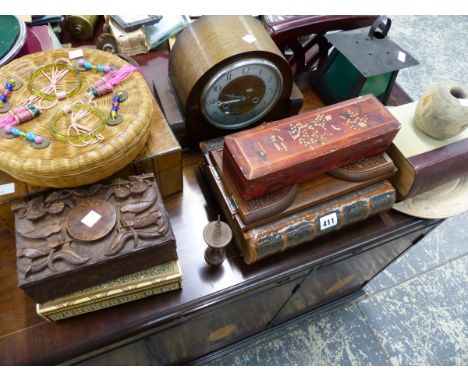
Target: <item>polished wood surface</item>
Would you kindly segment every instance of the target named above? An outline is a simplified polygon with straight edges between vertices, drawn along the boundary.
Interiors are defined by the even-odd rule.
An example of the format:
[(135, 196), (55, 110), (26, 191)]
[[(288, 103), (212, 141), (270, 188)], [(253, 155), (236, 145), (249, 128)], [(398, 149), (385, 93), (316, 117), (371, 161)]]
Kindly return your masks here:
[[(46, 321), (36, 315), (34, 301), (17, 287), (15, 245), (13, 238), (7, 230), (0, 231), (0, 358), (0, 364), (56, 364), (119, 344), (124, 344), (201, 315), (209, 309), (232, 301), (259, 290), (263, 286), (280, 284), (291, 278), (306, 274), (314, 267), (341, 258), (345, 254), (371, 247), (397, 236), (433, 225), (434, 221), (417, 219), (395, 212), (387, 212), (371, 218), (364, 222), (337, 232), (332, 237), (323, 237), (309, 244), (298, 247), (286, 256), (279, 258), (266, 259), (262, 264), (246, 265), (231, 243), (227, 248), (228, 258), (218, 269), (214, 269), (204, 262), (203, 255), (206, 245), (202, 237), (203, 228), (208, 222), (216, 219), (219, 209), (205, 179), (198, 168), (202, 156), (197, 152), (187, 152), (183, 159), (183, 176), (184, 192), (165, 198), (165, 203), (177, 242), (177, 250), (183, 275), (183, 290), (145, 299), (55, 323)], [(167, 71), (167, 51), (159, 51), (136, 57), (148, 82)], [(308, 78), (302, 77), (297, 80), (304, 94), (305, 104), (304, 111), (316, 108), (321, 103), (308, 86)], [(396, 86), (391, 97), (396, 104), (408, 102), (409, 98)], [(229, 332), (229, 327), (212, 335), (217, 339)]]
[(133, 166), (138, 174), (150, 172), (154, 172), (162, 196), (167, 196), (182, 191), (182, 150), (180, 145), (169, 126), (161, 109), (155, 100), (154, 102), (155, 106), (151, 122), (151, 126), (147, 142), (144, 149), (132, 163)]
[[(219, 349), (220, 344), (237, 341), (263, 330), (273, 319), (275, 315), (287, 301), (296, 285), (294, 280), (278, 287), (264, 290), (252, 296), (248, 296), (237, 302), (220, 309), (214, 310), (207, 314), (149, 337), (160, 364), (168, 365), (184, 363), (215, 350)], [(188, 344), (187, 338), (191, 338)]]
[(427, 231), (433, 227), (429, 227), (425, 229), (409, 232), (405, 234), (378, 246), (364, 250), (352, 256), (346, 257), (327, 266), (312, 270), (295, 294), (277, 315), (271, 325), (276, 325), (309, 310), (322, 306), (335, 299), (353, 292), (359, 290), (365, 282), (381, 271), (391, 262), (412, 245)]
[(203, 255), (206, 245), (202, 236), (203, 226), (217, 217), (219, 211), (205, 180), (200, 173), (198, 167), (201, 157), (198, 153), (184, 156), (184, 193), (166, 198), (166, 203), (177, 242), (177, 249), (183, 274), (183, 289), (179, 291), (146, 299), (56, 323), (47, 322), (36, 315), (34, 302), (17, 287), (15, 273), (16, 265), (14, 241), (7, 231), (0, 232), (0, 241), (3, 245), (0, 251), (0, 260), (2, 264), (0, 271), (0, 364), (55, 364), (126, 339), (161, 325), (194, 313), (205, 305), (227, 300), (233, 296), (250, 290), (260, 283), (282, 278), (334, 256), (347, 248), (358, 247), (377, 241), (395, 232), (403, 232), (430, 224), (431, 222), (405, 216), (395, 212), (385, 213), (370, 219), (363, 223), (335, 233), (332, 240), (326, 237), (295, 249), (293, 254), (276, 259), (266, 260), (260, 265), (246, 265), (236, 252), (232, 243), (228, 248), (228, 259), (217, 269), (213, 269), (204, 262)]
[(400, 124), (386, 108), (372, 95), (366, 95), (295, 116), (262, 125), (251, 129), (226, 136), (224, 140), (223, 163), (223, 172), (228, 172), (233, 180), (238, 192), (244, 200), (250, 200), (305, 180), (334, 168), (343, 166), (369, 156), (378, 154), (386, 150), (399, 130)]

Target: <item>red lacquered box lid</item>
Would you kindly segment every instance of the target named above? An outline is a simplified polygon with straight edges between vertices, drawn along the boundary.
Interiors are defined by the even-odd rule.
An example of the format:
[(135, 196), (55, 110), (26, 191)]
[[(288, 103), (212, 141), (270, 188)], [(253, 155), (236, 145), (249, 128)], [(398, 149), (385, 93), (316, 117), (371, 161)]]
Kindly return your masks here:
[[(391, 142), (398, 131), (400, 124), (386, 108), (373, 95), (367, 95), (267, 124), (225, 137), (225, 154), (223, 164), (233, 177), (239, 179), (239, 191), (247, 199), (278, 189), (370, 155), (374, 155), (385, 150)], [(258, 192), (251, 187), (261, 187)]]

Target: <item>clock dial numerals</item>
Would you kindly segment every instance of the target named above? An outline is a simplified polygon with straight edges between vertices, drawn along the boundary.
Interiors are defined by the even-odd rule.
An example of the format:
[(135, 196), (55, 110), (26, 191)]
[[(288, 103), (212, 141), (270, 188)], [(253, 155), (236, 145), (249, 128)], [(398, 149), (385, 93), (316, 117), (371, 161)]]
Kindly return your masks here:
[(257, 59), (250, 59), (232, 64), (217, 73), (204, 89), (201, 101), (204, 116), (210, 123), (218, 127), (228, 129), (237, 129), (253, 123), (267, 114), (276, 103), (282, 91), (282, 79), (279, 71), (270, 61)]

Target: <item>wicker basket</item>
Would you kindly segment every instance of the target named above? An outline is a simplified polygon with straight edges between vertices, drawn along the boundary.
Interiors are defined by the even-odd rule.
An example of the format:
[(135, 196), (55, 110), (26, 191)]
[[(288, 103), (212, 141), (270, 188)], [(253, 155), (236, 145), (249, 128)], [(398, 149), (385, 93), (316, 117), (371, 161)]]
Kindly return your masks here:
[[(143, 149), (148, 136), (153, 107), (153, 98), (145, 80), (140, 73), (134, 73), (127, 79), (116, 87), (115, 92), (121, 89), (128, 91), (128, 99), (120, 105), (119, 112), (125, 120), (117, 126), (106, 126), (102, 132), (105, 139), (98, 143), (82, 147), (76, 147), (67, 142), (58, 141), (50, 135), (49, 122), (54, 114), (68, 104), (84, 99), (84, 95), (89, 86), (102, 78), (102, 74), (89, 71), (79, 73), (83, 83), (80, 90), (73, 96), (60, 102), (51, 109), (42, 111), (40, 116), (19, 126), (22, 130), (49, 137), (52, 143), (46, 148), (38, 150), (31, 147), (29, 143), (22, 139), (0, 139), (0, 168), (15, 178), (34, 185), (60, 188), (65, 187), (75, 187), (96, 182), (111, 175), (121, 169), (134, 159)], [(13, 61), (0, 69), (0, 84), (4, 84), (9, 77), (18, 77), (26, 82), (22, 87), (11, 94), (10, 101), (13, 108), (32, 94), (26, 85), (32, 70), (40, 66), (53, 63), (59, 58), (68, 58), (68, 48), (29, 55)], [(83, 49), (85, 59), (95, 64), (122, 66), (127, 63), (116, 56), (94, 49)], [(113, 93), (95, 99), (98, 107), (107, 115), (110, 111)]]

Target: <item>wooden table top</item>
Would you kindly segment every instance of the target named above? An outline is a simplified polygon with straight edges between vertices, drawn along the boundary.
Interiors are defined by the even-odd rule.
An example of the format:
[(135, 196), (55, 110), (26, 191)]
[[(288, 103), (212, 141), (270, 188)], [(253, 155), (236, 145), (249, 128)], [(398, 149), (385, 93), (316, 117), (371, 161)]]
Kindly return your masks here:
[[(219, 269), (212, 269), (205, 262), (203, 256), (206, 247), (202, 234), (205, 225), (216, 218), (219, 212), (215, 199), (198, 167), (201, 159), (201, 154), (197, 152), (188, 152), (184, 155), (183, 172), (184, 192), (167, 198), (165, 202), (177, 242), (177, 249), (183, 276), (183, 286), (182, 290), (148, 298), (58, 322), (48, 322), (36, 315), (34, 301), (17, 287), (15, 247), (14, 238), (6, 231), (0, 231), (0, 357), (0, 364), (57, 364), (135, 336), (142, 336), (157, 326), (174, 321), (215, 303), (230, 299), (234, 296), (254, 289), (260, 285), (279, 280), (351, 248), (359, 248), (398, 232), (405, 232), (419, 226), (427, 225), (428, 221), (408, 217), (396, 212), (389, 212), (373, 217), (362, 223), (347, 227), (343, 230), (254, 265), (246, 265), (231, 243), (228, 248), (228, 258)], [(153, 60), (165, 63), (167, 69), (167, 55), (157, 53), (137, 57), (148, 80), (159, 73), (150, 69)], [(305, 106), (303, 112), (321, 106), (312, 91), (304, 90)], [(410, 99), (396, 86), (392, 94), (392, 104), (406, 103)]]

